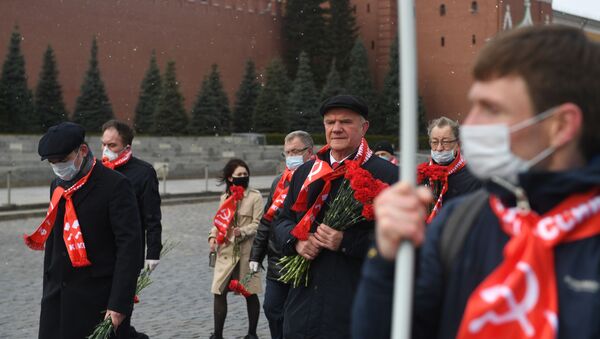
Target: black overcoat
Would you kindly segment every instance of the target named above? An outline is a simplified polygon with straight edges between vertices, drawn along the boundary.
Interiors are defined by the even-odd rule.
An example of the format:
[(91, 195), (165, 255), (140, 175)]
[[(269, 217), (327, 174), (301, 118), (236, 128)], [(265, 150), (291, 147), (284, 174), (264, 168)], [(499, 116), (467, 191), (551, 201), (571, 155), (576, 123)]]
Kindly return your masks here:
[[(274, 220), (270, 221), (266, 220), (264, 216), (270, 208), (273, 201), (273, 195), (282, 176), (282, 174), (278, 174), (275, 178), (271, 186), (270, 192), (264, 209), (264, 213), (259, 224), (256, 235), (253, 242), (250, 257), (250, 261), (255, 261), (262, 264), (264, 257), (268, 255), (268, 261), (266, 278), (272, 280), (278, 280), (281, 275), (280, 271), (282, 266), (278, 264), (278, 263), (282, 256), (280, 251), (276, 245), (274, 228)], [(273, 219), (276, 219), (278, 212), (277, 212)]]
[[(98, 161), (85, 185), (73, 194), (73, 200), (91, 266), (76, 268), (72, 267), (62, 236), (65, 200), (60, 200), (55, 224), (46, 243), (43, 270), (43, 290), (40, 319), (39, 338), (48, 339), (81, 339), (90, 334), (95, 326), (103, 319), (105, 310), (110, 309), (127, 315), (131, 314), (141, 254), (141, 229), (136, 199), (130, 182), (121, 174), (104, 167)], [(58, 180), (52, 182), (51, 191), (57, 186)], [(119, 328), (126, 329), (128, 325)]]
[[(361, 267), (373, 237), (374, 221), (358, 223), (345, 231), (338, 251), (323, 249), (311, 263), (309, 271), (309, 282), (307, 287), (291, 288), (285, 305), (284, 326), (284, 338), (289, 339), (311, 338), (334, 339), (350, 338), (350, 319), (353, 300), (360, 277)], [(284, 255), (294, 255), (296, 239), (289, 233), (306, 212), (296, 213), (290, 209), (297, 197), (300, 189), (314, 162), (309, 161), (297, 169), (292, 178), (289, 193), (279, 216), (275, 221), (275, 227), (277, 242)], [(368, 171), (376, 178), (390, 184), (398, 180), (398, 167), (379, 157), (373, 155), (362, 167)], [(323, 208), (317, 216), (312, 232), (321, 221), (328, 208), (327, 203), (333, 200), (344, 178), (338, 178), (332, 182), (332, 188)], [(308, 206), (310, 207), (317, 198), (323, 187), (324, 181), (320, 180), (310, 185), (308, 193)], [(329, 153), (324, 155), (323, 160), (329, 161)]]
[[(114, 169), (124, 175), (131, 181), (137, 200), (142, 230), (142, 258), (141, 263), (142, 267), (145, 259), (159, 260), (162, 247), (161, 238), (162, 229), (161, 220), (161, 200), (158, 187), (158, 181), (156, 172), (152, 166), (148, 163), (135, 157), (131, 157), (127, 163)], [(146, 249), (146, 255), (143, 254)]]

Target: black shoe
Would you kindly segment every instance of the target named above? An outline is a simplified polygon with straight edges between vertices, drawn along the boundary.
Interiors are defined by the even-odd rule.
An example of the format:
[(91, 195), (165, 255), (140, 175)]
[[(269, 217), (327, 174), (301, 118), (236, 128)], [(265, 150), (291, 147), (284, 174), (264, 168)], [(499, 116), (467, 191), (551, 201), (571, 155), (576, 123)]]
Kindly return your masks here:
[(133, 326), (130, 326), (129, 337), (129, 338), (136, 339), (149, 339), (149, 338), (146, 334), (139, 332), (137, 332)]
[(249, 334), (245, 336), (244, 339), (259, 339), (257, 335)]
[(223, 337), (218, 337), (213, 333), (212, 332), (209, 338), (210, 339), (223, 339)]

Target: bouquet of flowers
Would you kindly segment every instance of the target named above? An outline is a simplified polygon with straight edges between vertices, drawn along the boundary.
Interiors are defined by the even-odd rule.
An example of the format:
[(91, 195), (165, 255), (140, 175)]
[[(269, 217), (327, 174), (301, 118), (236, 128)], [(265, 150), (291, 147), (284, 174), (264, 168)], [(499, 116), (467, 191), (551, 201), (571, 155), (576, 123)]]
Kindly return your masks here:
[(446, 166), (441, 166), (431, 163), (426, 162), (418, 165), (417, 172), (417, 183), (427, 185), (431, 190), (434, 197), (433, 202), (429, 205), (428, 213), (431, 213), (440, 195), (445, 184), (447, 184), (448, 176), (448, 170)]
[(236, 279), (232, 279), (230, 282), (228, 286), (229, 290), (235, 293), (236, 294), (240, 294), (244, 296), (244, 297), (248, 297), (252, 295), (251, 294), (245, 287), (256, 273), (257, 272), (250, 271), (241, 281)]
[[(344, 178), (335, 198), (329, 204), (329, 208), (324, 217), (323, 223), (336, 230), (343, 231), (360, 222), (374, 219), (373, 202), (374, 198), (384, 189), (389, 185), (373, 177), (371, 173), (360, 167), (359, 163), (353, 160), (349, 160), (345, 162), (347, 168)], [(281, 257), (279, 262), (282, 266), (281, 271), (283, 273), (279, 280), (286, 283), (292, 283), (292, 287), (298, 287), (302, 282), (306, 287), (308, 284), (308, 270), (310, 266), (310, 261), (299, 255)]]
[[(111, 318), (107, 317), (95, 327), (93, 333), (86, 337), (88, 339), (108, 339), (114, 330)], [(149, 286), (152, 282), (150, 278), (151, 270), (145, 267), (142, 271), (138, 277), (137, 281), (134, 299), (134, 303), (138, 303), (139, 299), (138, 294), (144, 289)], [(165, 255), (178, 245), (178, 243), (174, 243), (167, 240), (163, 246), (161, 250), (160, 255), (162, 258)]]

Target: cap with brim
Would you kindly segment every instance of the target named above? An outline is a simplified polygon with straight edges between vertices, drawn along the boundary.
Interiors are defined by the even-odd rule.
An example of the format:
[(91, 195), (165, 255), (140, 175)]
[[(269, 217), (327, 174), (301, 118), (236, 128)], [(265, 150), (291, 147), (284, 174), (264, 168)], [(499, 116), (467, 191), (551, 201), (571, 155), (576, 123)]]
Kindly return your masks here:
[(382, 142), (377, 143), (373, 149), (373, 152), (384, 151), (385, 151), (393, 155), (394, 153), (393, 147), (391, 143), (386, 141), (382, 141)]
[(368, 118), (368, 107), (366, 103), (360, 98), (352, 95), (337, 95), (327, 99), (322, 103), (319, 111), (323, 117), (329, 110), (337, 108), (345, 108), (353, 111), (359, 114), (365, 118)]
[(40, 140), (38, 146), (38, 153), (41, 157), (41, 160), (49, 159), (61, 159), (67, 156), (79, 146), (84, 143), (85, 137), (85, 130), (81, 125), (70, 122), (64, 122), (57, 125), (50, 127)]

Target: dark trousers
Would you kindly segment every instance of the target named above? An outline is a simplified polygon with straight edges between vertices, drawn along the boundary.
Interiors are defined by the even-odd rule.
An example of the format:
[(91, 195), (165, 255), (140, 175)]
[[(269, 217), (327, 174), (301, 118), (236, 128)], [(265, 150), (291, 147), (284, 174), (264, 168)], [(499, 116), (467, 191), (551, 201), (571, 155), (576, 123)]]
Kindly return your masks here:
[(272, 339), (283, 339), (284, 306), (290, 286), (289, 284), (285, 284), (275, 280), (266, 279), (266, 283), (265, 296), (263, 305), (264, 311), (268, 321)]

